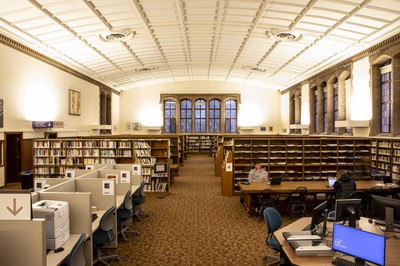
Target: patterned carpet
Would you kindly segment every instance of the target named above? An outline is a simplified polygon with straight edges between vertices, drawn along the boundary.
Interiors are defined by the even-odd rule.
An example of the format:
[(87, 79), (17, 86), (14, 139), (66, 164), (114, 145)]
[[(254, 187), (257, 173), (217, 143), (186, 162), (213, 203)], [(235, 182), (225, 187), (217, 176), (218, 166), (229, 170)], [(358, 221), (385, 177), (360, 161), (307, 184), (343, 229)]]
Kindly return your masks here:
[[(259, 222), (257, 217), (250, 217), (240, 203), (238, 197), (224, 197), (220, 195), (220, 178), (214, 177), (214, 162), (212, 157), (204, 156), (191, 156), (179, 170), (180, 176), (176, 178), (172, 188), (172, 194), (162, 199), (152, 196), (147, 196), (143, 209), (148, 213), (148, 217), (134, 223), (133, 227), (140, 232), (140, 236), (129, 236), (128, 242), (120, 242), (117, 251), (121, 258), (119, 262), (111, 262), (111, 265), (266, 265), (260, 257), (266, 253), (270, 252), (265, 245), (266, 229), (264, 221)], [(290, 223), (289, 219), (284, 219), (284, 224)], [(112, 254), (116, 250), (108, 250)]]
[[(220, 178), (214, 176), (214, 158), (205, 155), (191, 156), (179, 170), (179, 177), (175, 178), (171, 195), (161, 199), (156, 196), (147, 196), (143, 208), (150, 216), (133, 222), (133, 228), (140, 232), (139, 236), (128, 235), (128, 241), (124, 242), (120, 241), (118, 249), (104, 249), (105, 254), (119, 253), (120, 261), (110, 261), (111, 265), (122, 265), (126, 266), (135, 265), (266, 265), (261, 256), (272, 251), (265, 246), (266, 228), (264, 220), (258, 222), (258, 217), (249, 216), (240, 202), (238, 197), (223, 197), (220, 192), (221, 188)], [(283, 216), (283, 226), (289, 224), (294, 219)], [(14, 184), (7, 184), (6, 188), (20, 188), (19, 182)]]

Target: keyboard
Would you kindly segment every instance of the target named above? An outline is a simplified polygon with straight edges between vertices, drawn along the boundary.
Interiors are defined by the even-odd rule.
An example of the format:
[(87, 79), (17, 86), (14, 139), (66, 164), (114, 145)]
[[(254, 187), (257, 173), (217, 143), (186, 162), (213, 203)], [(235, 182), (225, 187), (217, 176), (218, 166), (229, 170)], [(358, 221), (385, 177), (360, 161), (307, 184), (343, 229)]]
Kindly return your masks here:
[(332, 262), (333, 265), (342, 266), (356, 266), (355, 262), (350, 261), (339, 257), (337, 257), (333, 259)]
[(95, 213), (92, 213), (92, 222), (96, 220), (98, 217), (99, 216)]

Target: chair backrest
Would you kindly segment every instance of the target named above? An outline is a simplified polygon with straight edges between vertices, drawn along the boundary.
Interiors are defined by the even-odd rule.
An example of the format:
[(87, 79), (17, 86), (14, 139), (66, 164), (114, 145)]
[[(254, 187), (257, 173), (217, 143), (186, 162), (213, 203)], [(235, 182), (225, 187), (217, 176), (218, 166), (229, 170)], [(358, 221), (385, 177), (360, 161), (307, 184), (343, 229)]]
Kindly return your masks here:
[(114, 218), (116, 207), (114, 206), (110, 207), (101, 218), (100, 223), (100, 229), (102, 229), (104, 231), (108, 232), (112, 231), (113, 227)]
[(123, 204), (125, 209), (130, 210), (132, 210), (133, 206), (131, 196), (131, 190), (128, 190), (124, 198), (124, 204)]
[(267, 207), (264, 211), (263, 215), (267, 226), (268, 232), (268, 234), (272, 234), (273, 233), (280, 228), (281, 224), (282, 224), (282, 220), (281, 216), (277, 210), (271, 207)]
[(348, 198), (351, 199), (363, 199), (364, 197), (364, 192), (362, 191), (355, 191), (349, 195)]
[(82, 233), (73, 247), (67, 258), (67, 266), (85, 266), (86, 264), (84, 253), (83, 245), (85, 240), (86, 234)]
[(143, 197), (145, 196), (144, 190), (145, 184), (143, 180), (140, 185), (139, 191), (139, 195)]
[(381, 186), (373, 186), (375, 187), (371, 187), (369, 190), (369, 191), (371, 194), (376, 192), (377, 193), (381, 193), (383, 190)]
[(261, 192), (261, 193), (257, 195), (257, 199), (259, 204), (262, 205), (273, 203), (275, 203), (277, 199), (276, 193), (274, 190), (270, 189), (266, 189)]
[(291, 198), (294, 199), (301, 200), (305, 200), (307, 196), (307, 188), (305, 187), (297, 187), (290, 195)]

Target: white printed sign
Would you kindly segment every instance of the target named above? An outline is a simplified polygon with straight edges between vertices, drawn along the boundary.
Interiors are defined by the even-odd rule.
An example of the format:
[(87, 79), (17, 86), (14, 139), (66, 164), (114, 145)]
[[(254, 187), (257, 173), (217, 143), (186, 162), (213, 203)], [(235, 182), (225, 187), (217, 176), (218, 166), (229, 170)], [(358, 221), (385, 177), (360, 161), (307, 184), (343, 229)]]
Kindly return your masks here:
[(103, 195), (114, 195), (114, 181), (110, 180), (103, 180), (102, 185), (102, 189)]
[(0, 220), (31, 220), (31, 193), (17, 193), (13, 194), (11, 193), (0, 193)]

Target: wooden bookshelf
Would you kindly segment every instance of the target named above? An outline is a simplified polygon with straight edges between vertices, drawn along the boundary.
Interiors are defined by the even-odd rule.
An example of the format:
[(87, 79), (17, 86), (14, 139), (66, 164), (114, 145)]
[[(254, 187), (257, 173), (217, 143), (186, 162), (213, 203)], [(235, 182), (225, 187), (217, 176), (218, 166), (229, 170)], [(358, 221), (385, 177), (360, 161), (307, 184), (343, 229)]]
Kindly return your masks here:
[[(233, 178), (232, 186), (233, 194), (239, 192), (238, 182), (246, 180), (254, 162), (260, 162), (263, 168), (267, 170), (270, 177), (276, 177), (283, 176), (286, 180), (295, 181), (310, 181), (327, 180), (328, 177), (335, 176), (338, 170), (345, 169), (354, 171), (362, 158), (370, 158), (370, 151), (371, 141), (367, 138), (339, 138), (331, 137), (327, 138), (311, 137), (293, 138), (295, 137), (263, 137), (240, 136), (232, 138), (232, 147), (228, 145), (224, 147), (225, 152), (232, 150), (233, 171), (232, 180)], [(356, 172), (357, 176), (372, 176), (368, 169), (367, 172)], [(400, 140), (399, 142), (399, 167), (400, 170)]]
[(224, 153), (223, 166), (222, 172), (221, 175), (221, 192), (223, 196), (232, 196), (233, 194), (232, 188), (233, 184), (233, 175), (232, 168), (227, 167), (227, 164), (232, 164), (233, 161), (232, 156), (232, 152), (229, 150)]
[[(169, 173), (169, 168), (167, 174), (163, 175), (161, 174), (155, 175), (152, 168), (155, 163), (167, 163), (168, 165), (177, 163), (179, 159), (178, 145), (178, 137), (168, 139), (136, 139), (130, 138), (119, 139), (115, 138), (111, 139), (96, 139), (90, 138), (68, 139), (39, 139), (33, 140), (33, 163), (34, 177), (48, 178), (57, 177), (64, 177), (66, 169), (83, 168), (88, 164), (100, 163), (105, 164), (128, 163), (136, 163), (142, 165), (142, 174), (146, 183), (146, 192), (169, 193), (171, 185)], [(171, 145), (171, 139), (175, 140), (175, 145)]]
[(215, 150), (215, 148), (217, 136), (213, 135), (187, 135), (186, 138), (187, 148), (189, 153), (194, 154), (212, 154)]
[(392, 176), (392, 179), (398, 181), (400, 180), (400, 139), (395, 139), (381, 138), (383, 139), (376, 138), (371, 139), (371, 166), (375, 174), (377, 172), (388, 176)]

